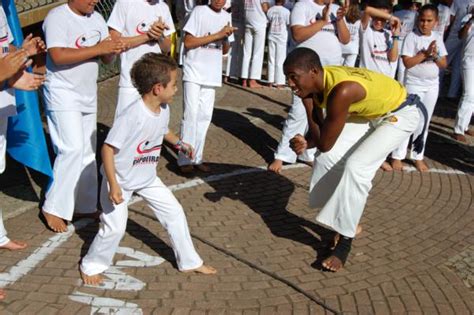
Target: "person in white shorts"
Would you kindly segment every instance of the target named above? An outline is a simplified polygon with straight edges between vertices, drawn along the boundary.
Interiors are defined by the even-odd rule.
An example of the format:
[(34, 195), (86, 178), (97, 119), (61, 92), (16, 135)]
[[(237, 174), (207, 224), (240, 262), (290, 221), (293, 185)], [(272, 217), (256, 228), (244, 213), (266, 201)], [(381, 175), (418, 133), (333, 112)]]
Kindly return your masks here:
[(85, 284), (97, 285), (103, 281), (101, 274), (111, 265), (114, 255), (126, 230), (128, 215), (128, 203), (134, 192), (143, 197), (169, 235), (179, 270), (183, 272), (193, 271), (208, 274), (216, 273), (215, 269), (204, 264), (193, 245), (184, 211), (172, 193), (156, 175), (156, 169), (160, 156), (163, 139), (181, 151), (192, 156), (193, 148), (180, 140), (168, 127), (170, 114), (169, 104), (177, 90), (177, 64), (169, 57), (161, 54), (147, 53), (132, 66), (131, 73), (132, 82), (142, 97), (125, 109), (124, 114), (117, 117), (102, 147), (103, 167), (104, 174), (100, 197), (103, 212), (100, 218), (102, 224), (87, 253), (83, 258), (80, 265), (80, 273)]
[[(341, 44), (347, 44), (350, 40), (350, 34), (344, 19), (345, 12), (345, 8), (332, 3), (332, 0), (325, 4), (324, 0), (306, 0), (297, 2), (291, 12), (291, 30), (293, 38), (297, 44), (297, 47), (304, 47), (309, 48), (317, 52), (320, 58), (322, 65), (341, 65), (342, 53)], [(283, 127), (282, 136), (274, 156), (274, 161), (268, 166), (268, 170), (280, 173), (283, 163), (294, 163), (297, 158), (306, 163), (312, 165), (314, 158), (315, 149), (311, 149), (297, 157), (289, 146), (289, 141), (296, 134), (305, 134), (308, 128), (306, 115), (303, 104), (300, 98), (293, 95), (291, 108)]]
[(474, 17), (474, 9), (462, 21), (463, 25), (460, 32), (460, 36), (464, 42), (463, 46), (462, 69), (464, 83), (463, 88), (463, 94), (459, 104), (458, 111), (456, 117), (453, 138), (459, 141), (467, 142), (465, 135), (474, 136), (474, 132), (468, 128), (471, 120), (474, 108), (474, 31), (473, 27)]
[(104, 62), (111, 62), (115, 56), (128, 48), (120, 39), (110, 39), (105, 19), (94, 10), (95, 2), (91, 3), (81, 0), (69, 0), (68, 2), (51, 10), (44, 21), (43, 28), (48, 49), (46, 68), (46, 80), (44, 86), (44, 98), (49, 131), (56, 154), (53, 171), (54, 181), (46, 192), (45, 201), (42, 207), (42, 212), (49, 228), (56, 232), (67, 232), (67, 226), (64, 220), (71, 221), (74, 212), (91, 215), (96, 212), (97, 198), (97, 175), (95, 151), (96, 147), (97, 93), (98, 57)]
[[(400, 40), (400, 45), (398, 46), (399, 50), (399, 55), (400, 55), (405, 37), (408, 33), (412, 32), (415, 26), (415, 22), (417, 14), (415, 10), (411, 10), (413, 2), (412, 0), (400, 0), (399, 3), (403, 9), (394, 12), (393, 15), (397, 17), (401, 21)], [(401, 59), (399, 58), (397, 74), (397, 80), (403, 84), (405, 76), (405, 68), (403, 63)]]
[(267, 22), (266, 12), (269, 10), (270, 6), (269, 0), (241, 0), (246, 2), (244, 7), (245, 17), (245, 29), (243, 55), (241, 74), (242, 82), (242, 86), (252, 88), (260, 88), (262, 87), (257, 81), (261, 79), (263, 64), (265, 41)]
[(232, 0), (231, 4), (231, 8), (232, 24), (234, 28), (234, 40), (232, 43), (227, 55), (226, 72), (225, 70), (224, 82), (227, 82), (229, 77), (235, 78), (239, 78), (241, 74), (242, 63), (243, 53), (243, 42), (245, 31), (244, 1), (240, 0)]
[(269, 22), (268, 39), (268, 86), (270, 87), (274, 86), (278, 88), (284, 87), (285, 83), (285, 77), (283, 71), (283, 63), (286, 57), (287, 53), (288, 29), (290, 22), (290, 11), (283, 6), (286, 0), (276, 0), (275, 5), (270, 8), (267, 12), (267, 17)]
[(203, 172), (210, 172), (209, 166), (203, 163), (203, 156), (206, 134), (212, 118), (215, 96), (215, 88), (222, 86), (222, 64), (223, 54), (227, 53), (233, 38), (234, 29), (231, 25), (231, 15), (222, 9), (226, 1), (221, 0), (212, 0), (210, 5), (197, 6), (192, 12), (183, 30), (185, 34), (184, 42), (186, 51), (184, 56), (183, 75), (183, 90), (184, 110), (181, 128), (181, 136), (182, 140), (192, 145), (195, 149), (196, 153), (192, 159), (183, 154), (179, 154), (178, 163), (182, 172), (187, 173), (193, 172), (194, 167)]
[(120, 75), (118, 99), (115, 115), (116, 117), (130, 104), (140, 97), (138, 93), (131, 83), (130, 74), (130, 70), (134, 62), (147, 52), (165, 53), (169, 52), (171, 44), (170, 35), (175, 32), (174, 25), (168, 5), (162, 0), (156, 0), (138, 1), (134, 2), (127, 0), (118, 0), (114, 5), (113, 9), (107, 23), (110, 30), (110, 36), (113, 38), (119, 38), (128, 45), (129, 49), (120, 55)]
[[(316, 219), (320, 224), (333, 230), (339, 235), (338, 241), (331, 253), (322, 263), (323, 268), (335, 272), (339, 271), (344, 265), (351, 249), (352, 240), (356, 236), (360, 220), (377, 170), (386, 156), (415, 130), (419, 122), (418, 107), (423, 105), (416, 101), (416, 96), (409, 95), (400, 83), (393, 79), (367, 69), (338, 66), (322, 66), (317, 55), (313, 50), (305, 48), (297, 48), (288, 55), (284, 68), (288, 83), (298, 97), (303, 99), (310, 131), (305, 138), (301, 133), (291, 140), (292, 149), (298, 154), (309, 147), (318, 147), (310, 187), (310, 207), (321, 209)], [(323, 109), (327, 110), (323, 116)]]
[(359, 55), (359, 44), (360, 40), (359, 36), (360, 28), (360, 21), (361, 13), (359, 7), (359, 0), (351, 0), (347, 9), (345, 17), (346, 23), (350, 33), (350, 42), (347, 44), (341, 44), (342, 52), (342, 58), (341, 65), (345, 66), (354, 67), (356, 63), (357, 59)]
[[(444, 69), (447, 65), (447, 52), (442, 38), (436, 33), (433, 30), (437, 22), (438, 12), (436, 5), (429, 4), (422, 6), (419, 11), (416, 30), (408, 34), (405, 39), (402, 51), (402, 59), (406, 68), (405, 82), (404, 83), (408, 93), (418, 95), (427, 110), (427, 123), (429, 124), (438, 98), (439, 76), (439, 69)], [(399, 171), (403, 169), (402, 160), (406, 158), (409, 141), (407, 138), (398, 148), (392, 152), (392, 158), (391, 165), (393, 169)], [(421, 173), (430, 170), (424, 160), (424, 147), (419, 148), (413, 147), (410, 158), (414, 160), (415, 166)], [(429, 131), (420, 124), (418, 130), (415, 134), (416, 137), (421, 134), (425, 144)]]

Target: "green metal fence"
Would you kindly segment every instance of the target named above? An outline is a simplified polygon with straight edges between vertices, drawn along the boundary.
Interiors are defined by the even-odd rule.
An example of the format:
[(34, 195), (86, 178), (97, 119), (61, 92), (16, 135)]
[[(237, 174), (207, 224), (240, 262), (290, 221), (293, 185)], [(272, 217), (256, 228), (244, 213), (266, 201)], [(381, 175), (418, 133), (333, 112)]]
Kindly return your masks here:
[[(99, 74), (99, 82), (104, 80), (112, 77), (120, 73), (120, 59), (117, 57), (113, 63), (106, 65), (101, 63)], [(100, 0), (96, 7), (96, 9), (104, 18), (107, 21), (109, 17), (116, 0)]]

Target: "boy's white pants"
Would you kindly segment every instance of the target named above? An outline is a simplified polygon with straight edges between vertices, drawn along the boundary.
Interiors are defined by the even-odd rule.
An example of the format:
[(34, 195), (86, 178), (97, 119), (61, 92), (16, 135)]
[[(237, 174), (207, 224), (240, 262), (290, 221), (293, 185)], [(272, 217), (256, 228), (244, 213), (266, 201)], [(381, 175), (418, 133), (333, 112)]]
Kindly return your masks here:
[(119, 87), (118, 91), (118, 95), (117, 106), (116, 108), (114, 121), (129, 105), (133, 103), (138, 99), (140, 98), (140, 96), (137, 89), (133, 87)]
[(277, 85), (285, 85), (285, 76), (283, 70), (283, 64), (285, 60), (286, 56), (287, 44), (286, 40), (284, 41), (276, 41), (268, 39), (268, 83), (274, 83)]
[(194, 164), (195, 165), (202, 164), (203, 154), (206, 136), (212, 117), (215, 98), (215, 87), (205, 86), (193, 82), (183, 81), (183, 90), (184, 110), (181, 128), (181, 137), (182, 141), (193, 146), (194, 150), (194, 157), (191, 161), (186, 155), (179, 153), (178, 166)]
[[(204, 263), (197, 253), (193, 245), (184, 211), (181, 206), (172, 193), (162, 182), (158, 177), (151, 184), (135, 191), (138, 195), (142, 196), (152, 210), (159, 221), (166, 230), (170, 238), (170, 242), (174, 252), (179, 270), (188, 270), (200, 267)], [(80, 266), (82, 272), (88, 275), (95, 275), (103, 272), (111, 265), (119, 244), (125, 233), (127, 224), (128, 214), (128, 203), (134, 191), (130, 191), (122, 189), (122, 194), (124, 200), (120, 205), (115, 205), (108, 199), (109, 187), (105, 175), (102, 182), (100, 199), (103, 210), (100, 218), (101, 222), (100, 228)]]
[(228, 53), (227, 58), (226, 71), (225, 75), (228, 77), (240, 77), (242, 69), (243, 47), (244, 30), (244, 26), (242, 25), (233, 24), (233, 26), (239, 28), (233, 33), (234, 37), (234, 41), (231, 43), (231, 47)]
[(341, 65), (351, 67), (355, 67), (355, 65), (357, 58), (358, 54), (343, 54), (342, 56)]
[[(8, 121), (8, 117), (1, 116), (0, 119), (0, 174), (4, 173), (6, 161), (6, 138)], [(2, 210), (0, 207), (0, 247), (6, 244), (10, 241), (7, 236), (7, 232), (3, 224), (3, 219)]]
[(474, 56), (465, 56), (462, 70), (464, 83), (463, 94), (459, 105), (455, 123), (454, 132), (457, 134), (464, 134), (469, 128), (470, 123), (474, 108)]
[[(354, 237), (356, 229), (364, 209), (369, 192), (372, 186), (372, 180), (376, 172), (388, 154), (410, 135), (418, 127), (420, 114), (415, 106), (407, 106), (394, 113), (372, 121), (351, 119), (347, 121), (333, 148), (329, 151), (324, 153), (320, 152), (316, 153), (310, 187), (310, 207), (323, 207), (315, 219), (320, 223), (347, 237)], [(390, 122), (392, 116), (397, 118), (396, 122)]]
[(96, 213), (97, 197), (97, 170), (95, 153), (96, 149), (96, 113), (84, 113), (76, 111), (47, 111), (48, 127), (56, 155), (53, 170), (54, 181), (46, 194), (43, 209), (46, 212), (67, 220), (71, 220), (74, 212), (85, 213)]
[[(275, 153), (274, 158), (288, 163), (295, 163), (297, 158), (296, 153), (289, 147), (289, 141), (298, 134), (305, 135), (308, 130), (308, 122), (305, 108), (301, 99), (293, 95), (293, 103), (288, 114), (288, 116), (284, 123), (282, 133), (282, 137)], [(310, 162), (314, 161), (315, 148), (306, 150), (303, 154), (297, 156), (299, 160)]]
[[(431, 120), (438, 97), (438, 85), (429, 87), (421, 86), (417, 86), (407, 85), (406, 87), (408, 94), (415, 94), (420, 97), (420, 101), (424, 104), (428, 114), (427, 121), (427, 127)], [(424, 130), (423, 129), (424, 121), (422, 118), (418, 127), (413, 135), (413, 139), (415, 139), (423, 132), (423, 138), (424, 146), (421, 152), (411, 151), (410, 159), (417, 160), (424, 160), (424, 152), (426, 147), (426, 143), (428, 134), (428, 127)], [(401, 143), (399, 147), (395, 149), (392, 153), (392, 159), (402, 160), (406, 158), (407, 154), (407, 150), (409, 143), (409, 137)]]
[(251, 79), (260, 80), (262, 71), (263, 63), (265, 40), (266, 28), (259, 28), (245, 27), (244, 43), (243, 56), (241, 77), (244, 79)]

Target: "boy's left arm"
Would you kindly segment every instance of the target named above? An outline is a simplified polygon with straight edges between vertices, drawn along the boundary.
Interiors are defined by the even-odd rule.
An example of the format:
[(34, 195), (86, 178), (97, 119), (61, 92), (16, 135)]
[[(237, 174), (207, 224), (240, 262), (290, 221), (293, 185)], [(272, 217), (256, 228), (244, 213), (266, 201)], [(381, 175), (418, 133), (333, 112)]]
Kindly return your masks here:
[(392, 45), (388, 52), (387, 57), (390, 62), (395, 62), (397, 61), (399, 56), (400, 35), (401, 23), (397, 23), (392, 26)]

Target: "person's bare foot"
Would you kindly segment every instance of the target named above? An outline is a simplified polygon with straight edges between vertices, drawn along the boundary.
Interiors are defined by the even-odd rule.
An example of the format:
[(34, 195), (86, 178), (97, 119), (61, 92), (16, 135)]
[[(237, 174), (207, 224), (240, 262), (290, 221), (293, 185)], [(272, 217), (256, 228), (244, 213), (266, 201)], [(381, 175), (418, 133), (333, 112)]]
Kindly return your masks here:
[(242, 87), (246, 87), (244, 88), (248, 87), (248, 84), (247, 79), (242, 79)]
[(228, 77), (226, 76), (223, 77), (223, 82), (226, 83), (228, 83)]
[(283, 161), (278, 159), (275, 159), (268, 167), (267, 169), (270, 171), (274, 172), (278, 174), (281, 172), (283, 165)]
[(322, 262), (322, 267), (327, 270), (334, 272), (336, 272), (343, 268), (346, 261), (351, 250), (352, 238), (346, 237), (341, 235), (338, 243), (332, 251), (331, 255)]
[(276, 85), (275, 87), (279, 90), (285, 89), (285, 85)]
[(67, 226), (65, 222), (62, 218), (56, 216), (48, 213), (43, 210), (42, 209), (42, 213), (44, 217), (49, 228), (53, 231), (57, 233), (62, 233), (67, 231)]
[(2, 289), (0, 289), (0, 300), (4, 300), (6, 297), (6, 292)]
[(465, 130), (465, 134), (467, 134), (469, 136), (474, 136), (474, 130), (470, 129), (469, 128), (466, 132)]
[(263, 86), (256, 81), (257, 80), (252, 79), (248, 81), (248, 87), (251, 88), (262, 88)]
[(393, 169), (389, 162), (385, 161), (384, 161), (380, 167), (383, 171), (388, 172), (394, 171), (393, 170)]
[(8, 243), (2, 246), (0, 246), (0, 249), (5, 249), (13, 251), (16, 250), (20, 250), (25, 248), (28, 246), (26, 242), (10, 240)]
[(273, 83), (269, 83), (268, 82), (267, 87), (272, 88), (274, 87)]
[(424, 160), (415, 160), (414, 162), (416, 169), (420, 172), (425, 172), (429, 171), (429, 167), (428, 166)]
[(390, 164), (391, 164), (392, 169), (396, 171), (403, 171), (403, 168), (404, 166), (401, 160), (396, 159), (392, 159)]
[(330, 271), (335, 272), (339, 271), (343, 266), (344, 265), (342, 261), (337, 257), (333, 255), (331, 255), (331, 256), (327, 258), (322, 262), (322, 266), (326, 269)]
[(194, 169), (193, 165), (183, 165), (179, 167), (181, 168), (180, 169), (181, 173), (188, 174), (193, 172), (194, 170)]
[(96, 286), (102, 284), (104, 279), (102, 275), (101, 274), (91, 275), (87, 275), (80, 270), (79, 270), (81, 278), (82, 279), (84, 284), (88, 285), (92, 285)]
[(467, 140), (466, 136), (462, 134), (457, 134), (455, 133), (450, 136), (457, 141), (466, 143), (467, 141)]
[(194, 269), (180, 271), (184, 273), (189, 273), (193, 272), (198, 273), (209, 275), (216, 274), (217, 272), (218, 271), (214, 268), (210, 266), (206, 265), (203, 264), (203, 265), (199, 267)]
[(199, 171), (207, 173), (211, 171), (211, 169), (208, 165), (203, 163), (204, 164), (200, 164), (194, 165)]

